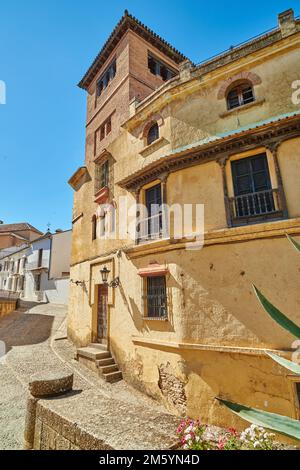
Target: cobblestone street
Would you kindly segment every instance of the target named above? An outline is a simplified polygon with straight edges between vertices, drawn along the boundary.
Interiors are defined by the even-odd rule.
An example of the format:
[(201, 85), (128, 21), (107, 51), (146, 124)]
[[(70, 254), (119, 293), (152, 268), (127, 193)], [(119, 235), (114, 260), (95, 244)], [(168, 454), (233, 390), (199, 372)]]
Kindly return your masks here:
[[(48, 304), (35, 307), (28, 311), (17, 311), (0, 321), (0, 339), (6, 343), (7, 349), (7, 354), (0, 362), (0, 384), (2, 392), (2, 397), (0, 405), (0, 449), (23, 449), (23, 434), (26, 406), (27, 385), (32, 374), (44, 371), (55, 370), (63, 365), (72, 369), (74, 373), (74, 390), (78, 392), (75, 396), (63, 398), (60, 402), (54, 401), (54, 407), (58, 413), (60, 410), (74, 421), (78, 421), (81, 425), (89, 427), (87, 403), (93, 401), (99, 404), (99, 409), (105, 407), (107, 415), (107, 422), (118, 422), (115, 433), (111, 428), (106, 430), (102, 427), (103, 440), (108, 439), (119, 449), (123, 444), (125, 448), (166, 448), (174, 442), (173, 432), (179, 419), (168, 415), (163, 407), (130, 387), (123, 381), (116, 384), (108, 384), (95, 374), (73, 359), (74, 355), (74, 348), (66, 339), (66, 307), (59, 305), (52, 305)], [(98, 432), (97, 420), (93, 419), (93, 432)], [(86, 416), (86, 423), (82, 418)]]

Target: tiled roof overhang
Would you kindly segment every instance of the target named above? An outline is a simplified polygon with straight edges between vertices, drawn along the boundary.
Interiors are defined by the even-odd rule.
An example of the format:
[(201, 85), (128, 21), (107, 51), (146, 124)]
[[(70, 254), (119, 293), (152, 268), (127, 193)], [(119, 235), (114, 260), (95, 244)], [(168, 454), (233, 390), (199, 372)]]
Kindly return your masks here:
[(126, 32), (129, 30), (133, 31), (147, 41), (171, 59), (178, 64), (188, 59), (170, 44), (130, 14), (126, 9), (124, 15), (119, 22), (90, 67), (78, 85), (80, 88), (87, 89), (90, 85), (97, 74)]
[(265, 122), (237, 131), (222, 136), (218, 136), (193, 144), (182, 149), (178, 149), (146, 166), (117, 183), (121, 187), (132, 192), (137, 190), (146, 184), (158, 178), (161, 174), (173, 172), (185, 168), (214, 160), (219, 160), (223, 157), (232, 155), (236, 153), (260, 146), (264, 146), (276, 141), (281, 140), (281, 141), (300, 136), (300, 110), (288, 115), (276, 117)]

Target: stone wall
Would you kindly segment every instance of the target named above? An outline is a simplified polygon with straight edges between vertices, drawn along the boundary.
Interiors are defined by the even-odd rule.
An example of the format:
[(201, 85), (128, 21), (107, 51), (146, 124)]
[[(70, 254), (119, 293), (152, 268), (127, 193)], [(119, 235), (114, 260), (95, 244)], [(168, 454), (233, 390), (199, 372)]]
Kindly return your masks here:
[(47, 405), (40, 402), (37, 404), (33, 448), (35, 450), (112, 450), (112, 448), (106, 445), (98, 438), (84, 430), (74, 422), (69, 421), (58, 414), (48, 409)]

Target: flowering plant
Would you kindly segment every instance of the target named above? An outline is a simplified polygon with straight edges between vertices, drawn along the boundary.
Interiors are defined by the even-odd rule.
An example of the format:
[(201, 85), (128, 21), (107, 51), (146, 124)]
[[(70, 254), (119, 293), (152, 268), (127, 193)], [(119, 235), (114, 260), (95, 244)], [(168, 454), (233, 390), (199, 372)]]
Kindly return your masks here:
[(257, 426), (253, 424), (243, 432), (241, 434), (240, 438), (242, 443), (247, 449), (254, 450), (273, 450), (275, 447), (274, 438), (275, 440), (275, 435), (271, 433), (266, 432), (266, 430), (262, 427)]
[(240, 434), (233, 428), (229, 428), (224, 437), (220, 437), (219, 441), (217, 446), (218, 450), (237, 450), (241, 449), (241, 445), (242, 445), (240, 438)]
[(206, 439), (204, 435), (206, 431), (208, 426), (201, 424), (200, 420), (192, 420), (188, 418), (181, 422), (177, 430), (177, 433), (180, 438), (181, 444), (184, 450), (208, 450), (212, 448), (211, 443)]
[(185, 450), (264, 450), (273, 450), (277, 448), (275, 442), (275, 435), (268, 432), (262, 427), (252, 425), (241, 433), (239, 433), (236, 429), (232, 428), (227, 429), (225, 432), (219, 432), (219, 440), (209, 426), (202, 424), (200, 420), (193, 420), (188, 418), (183, 420), (182, 420), (177, 430), (177, 435), (179, 436), (182, 447)]

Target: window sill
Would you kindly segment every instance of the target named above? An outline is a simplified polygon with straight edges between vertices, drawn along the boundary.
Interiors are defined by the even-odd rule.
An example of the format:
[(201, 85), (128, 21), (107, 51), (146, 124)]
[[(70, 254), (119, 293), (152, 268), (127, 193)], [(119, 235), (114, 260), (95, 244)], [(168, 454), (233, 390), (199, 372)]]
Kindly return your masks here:
[(252, 102), (245, 105), (240, 106), (230, 110), (228, 110), (220, 114), (219, 115), (220, 118), (224, 118), (231, 115), (236, 113), (237, 112), (241, 112), (249, 109), (256, 106), (259, 106), (265, 103), (265, 99), (263, 98)]
[(145, 157), (149, 155), (162, 147), (169, 143), (169, 141), (163, 137), (160, 137), (160, 138), (156, 140), (152, 143), (143, 148), (140, 152), (140, 156), (141, 154), (144, 158)]
[(143, 320), (148, 321), (153, 321), (166, 322), (168, 321), (168, 317), (151, 317), (145, 316), (144, 315)]
[(81, 213), (75, 217), (73, 218), (72, 223), (73, 225), (79, 220), (83, 217), (83, 212)]
[(232, 219), (232, 223), (233, 227), (237, 227), (241, 226), (257, 224), (267, 222), (268, 220), (272, 221), (273, 220), (283, 220), (284, 216), (282, 211), (274, 211), (276, 212), (271, 212), (266, 214), (256, 215), (251, 216), (237, 217)]

